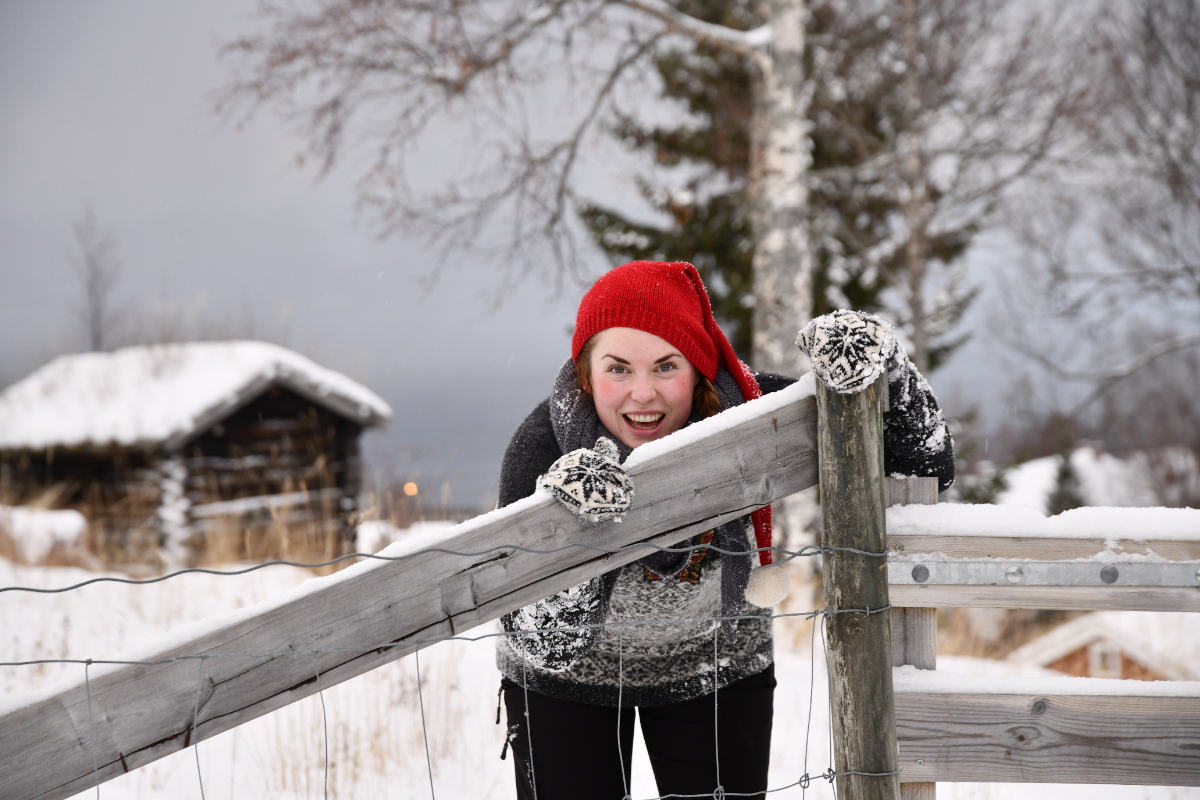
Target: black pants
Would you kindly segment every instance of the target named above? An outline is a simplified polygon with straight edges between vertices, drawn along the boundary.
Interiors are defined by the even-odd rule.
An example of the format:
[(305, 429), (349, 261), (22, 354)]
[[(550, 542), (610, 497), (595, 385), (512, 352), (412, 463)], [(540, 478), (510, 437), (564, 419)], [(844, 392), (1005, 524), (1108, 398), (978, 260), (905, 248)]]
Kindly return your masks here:
[[(637, 708), (643, 735), (660, 794), (712, 794), (719, 781), (725, 792), (762, 798), (767, 786), (775, 682), (773, 666), (766, 670), (725, 687), (717, 692), (717, 730), (714, 738), (714, 699), (712, 694), (675, 704)], [(525, 693), (521, 685), (504, 679), (503, 686), (511, 751), (515, 761), (517, 795), (520, 800), (534, 800), (533, 780), (537, 787), (537, 800), (620, 800), (627, 795), (634, 735), (634, 708), (622, 708), (618, 725), (618, 708), (577, 703), (529, 692), (529, 726), (525, 718)], [(532, 732), (533, 770), (530, 769), (530, 728)]]

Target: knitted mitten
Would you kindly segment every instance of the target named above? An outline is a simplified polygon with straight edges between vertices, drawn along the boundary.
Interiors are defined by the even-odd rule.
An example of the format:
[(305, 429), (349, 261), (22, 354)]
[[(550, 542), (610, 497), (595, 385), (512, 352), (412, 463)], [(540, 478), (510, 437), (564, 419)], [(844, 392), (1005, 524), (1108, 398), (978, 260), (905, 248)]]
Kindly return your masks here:
[(573, 513), (592, 522), (609, 521), (620, 521), (622, 515), (630, 508), (633, 495), (633, 486), (619, 459), (617, 448), (611, 440), (600, 436), (593, 450), (582, 448), (565, 454), (553, 463), (547, 473), (538, 478), (536, 485), (549, 491)]
[(812, 320), (798, 335), (796, 345), (811, 358), (814, 372), (834, 392), (845, 394), (862, 391), (884, 372), (890, 360), (894, 360), (898, 345), (887, 323), (872, 315), (859, 311), (839, 310)]
[(503, 627), (510, 635), (511, 646), (535, 667), (553, 672), (560, 672), (570, 667), (578, 657), (592, 648), (603, 636), (603, 624), (608, 612), (608, 600), (615, 577), (607, 581), (601, 576), (524, 607), (502, 617)]
[(881, 373), (887, 372), (889, 409), (884, 413), (884, 469), (888, 475), (936, 476), (939, 480), (939, 492), (953, 484), (955, 474), (953, 441), (936, 399), (928, 383), (912, 363), (886, 323), (874, 316), (861, 312), (841, 310), (815, 319), (798, 334), (797, 346), (811, 356), (814, 371), (831, 390), (843, 394), (861, 391), (875, 381)]

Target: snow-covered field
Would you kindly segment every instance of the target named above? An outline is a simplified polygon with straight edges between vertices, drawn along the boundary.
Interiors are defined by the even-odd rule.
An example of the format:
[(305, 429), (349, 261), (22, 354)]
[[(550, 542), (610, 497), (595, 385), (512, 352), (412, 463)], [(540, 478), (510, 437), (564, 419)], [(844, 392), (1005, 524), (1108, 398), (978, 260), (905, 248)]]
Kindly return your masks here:
[[(103, 657), (205, 615), (245, 606), (276, 595), (310, 577), (308, 572), (275, 566), (240, 577), (189, 575), (142, 587), (103, 583), (65, 594), (47, 595), (0, 593), (0, 661)], [(206, 798), (321, 798), (325, 791), (325, 724), (320, 696), (315, 696), (200, 744), (197, 751), (183, 751), (101, 786), (103, 798), (200, 798), (202, 778)], [(431, 795), (413, 656), (324, 691), (329, 753), (329, 796), (347, 798), (425, 798)], [(490, 639), (474, 642), (447, 642), (425, 650), (420, 659), (429, 754), (435, 797), (477, 800), (513, 797), (511, 761), (501, 761), (502, 727), (495, 724), (498, 679)], [(780, 629), (777, 671), (779, 679), (770, 786), (793, 784), (803, 773), (810, 689), (813, 697), (808, 772), (818, 774), (829, 765), (826, 678), (819, 639), (813, 660), (806, 628)], [(973, 784), (940, 784), (940, 800), (1008, 800), (1012, 798), (1132, 798), (1151, 800), (1200, 798), (1200, 790), (1151, 787)], [(0, 687), (6, 695), (78, 676), (81, 665), (0, 667)], [(96, 575), (75, 569), (15, 566), (0, 559), (0, 585), (61, 586)], [(1034, 675), (1042, 671), (1016, 664), (944, 657), (938, 667), (967, 674)], [(656, 795), (648, 762), (639, 742), (635, 753), (633, 798)], [(796, 786), (772, 796), (833, 799), (828, 783), (816, 780), (805, 794)], [(467, 635), (490, 633), (490, 626)]]

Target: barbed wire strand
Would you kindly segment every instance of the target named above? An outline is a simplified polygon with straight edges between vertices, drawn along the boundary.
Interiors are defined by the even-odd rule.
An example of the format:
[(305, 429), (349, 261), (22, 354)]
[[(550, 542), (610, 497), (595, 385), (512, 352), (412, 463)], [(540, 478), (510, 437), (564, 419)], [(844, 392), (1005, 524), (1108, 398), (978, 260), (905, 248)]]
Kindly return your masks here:
[(197, 687), (195, 697), (191, 728), (189, 736), (195, 757), (201, 800), (205, 798), (198, 747), (199, 743), (195, 735), (198, 715), (199, 701), (202, 688), (205, 657), (201, 656), (198, 662)]
[[(629, 781), (626, 774), (621, 731), (621, 721), (623, 697), (623, 636), (624, 628), (619, 628), (618, 633), (618, 693), (617, 716), (617, 747), (624, 791), (623, 800), (631, 800)], [(632, 767), (632, 752), (629, 760)]]
[(719, 636), (721, 628), (721, 623), (714, 623), (713, 636), (714, 671), (713, 676), (714, 744), (714, 761), (716, 776), (716, 787), (712, 795), (717, 800), (724, 796), (724, 790), (721, 783), (720, 772), (719, 727), (719, 649)]
[[(529, 702), (528, 681), (528, 664), (525, 644), (525, 640), (522, 636), (521, 640), (522, 670), (522, 678), (524, 697), (524, 706), (523, 711), (525, 719), (525, 731), (528, 744), (529, 756), (529, 778), (535, 800), (537, 800), (537, 787), (536, 776), (533, 758), (532, 728)], [(516, 768), (517, 760), (514, 752), (514, 769)]]
[[(630, 800), (629, 789), (629, 779), (625, 774), (625, 756), (624, 749), (620, 740), (620, 713), (624, 701), (625, 687), (625, 628), (618, 628), (617, 635), (617, 759), (620, 764), (620, 783), (626, 790), (621, 800)], [(630, 752), (629, 757), (630, 773), (634, 768), (634, 753)], [(637, 719), (637, 711), (635, 708), (634, 713), (635, 724)]]
[(96, 735), (92, 705), (92, 698), (90, 688), (90, 678), (89, 673), (92, 662), (89, 658), (84, 664), (85, 668), (85, 687), (87, 695), (87, 701), (89, 724), (89, 739), (90, 747), (93, 763), (93, 775), (96, 782), (95, 784), (97, 800), (100, 798), (100, 780), (98, 772), (98, 764), (96, 748)]
[(434, 783), (425, 714), (423, 702), (423, 693), (418, 650), (414, 653), (417, 677), (417, 684), (423, 734), (423, 739), (432, 800), (436, 800), (436, 795), (434, 787)]
[(888, 557), (888, 552), (873, 552), (851, 548), (822, 545), (806, 545), (797, 552), (775, 547), (766, 547), (743, 550), (729, 550), (713, 545), (664, 546), (649, 542), (637, 542), (615, 548), (583, 543), (570, 543), (552, 548), (534, 548), (512, 544), (504, 544), (479, 551), (459, 551), (435, 547), (397, 556), (384, 556), (376, 554), (354, 553), (321, 562), (300, 562), (285, 560), (271, 560), (236, 570), (220, 570), (204, 567), (189, 567), (151, 578), (136, 579), (113, 576), (101, 576), (64, 587), (48, 588), (25, 586), (0, 586), (0, 594), (8, 592), (22, 592), (40, 594), (54, 594), (74, 591), (97, 583), (114, 583), (138, 586), (158, 583), (187, 574), (204, 574), (222, 577), (232, 577), (248, 574), (273, 566), (287, 566), (309, 569), (325, 568), (350, 559), (362, 559), (389, 562), (400, 562), (431, 553), (438, 553), (467, 558), (475, 558), (509, 550), (534, 555), (548, 555), (575, 548), (594, 551), (602, 555), (612, 555), (638, 548), (646, 548), (660, 552), (676, 554), (691, 553), (707, 548), (723, 555), (743, 555), (768, 551), (785, 556), (773, 562), (781, 565), (800, 557), (828, 556), (838, 552), (847, 552), (870, 557)]
[[(812, 707), (815, 695), (815, 633), (817, 625), (814, 619), (810, 631), (810, 688), (808, 710), (805, 732), (805, 743), (803, 761), (803, 774), (808, 775), (808, 764), (812, 719)], [(806, 797), (807, 785), (801, 787), (802, 798)]]
[(313, 655), (317, 688), (321, 706), (324, 737), (324, 799), (328, 800), (329, 794), (329, 740), (327, 711), (321, 681), (321, 675), (318, 654), (314, 652)]
[(198, 659), (256, 659), (263, 660), (312, 654), (361, 653), (417, 645), (423, 647), (449, 641), (476, 642), (491, 638), (508, 637), (519, 638), (525, 635), (539, 633), (585, 632), (598, 627), (638, 627), (673, 624), (683, 622), (711, 622), (753, 620), (771, 620), (789, 618), (813, 618), (839, 614), (855, 613), (871, 615), (888, 611), (893, 607), (889, 604), (878, 608), (825, 609), (765, 615), (741, 615), (631, 620), (574, 626), (563, 626), (540, 629), (536, 631), (497, 631), (469, 636), (460, 634), (379, 642), (364, 645), (309, 649), (292, 649), (262, 653), (248, 653), (242, 652), (190, 654), (155, 660), (85, 659), (58, 658), (54, 659), (32, 659), (24, 661), (0, 662), (0, 667), (13, 667), (58, 664), (96, 664), (130, 666), (158, 666)]
[[(832, 762), (834, 750), (833, 737), (833, 729), (834, 725), (833, 712), (833, 704), (831, 696), (828, 706), (829, 755), (831, 764), (829, 768), (832, 772), (833, 766)], [(830, 616), (826, 615), (821, 619), (822, 634), (821, 638), (827, 673), (828, 669), (829, 658), (827, 641), (829, 630), (828, 621)]]

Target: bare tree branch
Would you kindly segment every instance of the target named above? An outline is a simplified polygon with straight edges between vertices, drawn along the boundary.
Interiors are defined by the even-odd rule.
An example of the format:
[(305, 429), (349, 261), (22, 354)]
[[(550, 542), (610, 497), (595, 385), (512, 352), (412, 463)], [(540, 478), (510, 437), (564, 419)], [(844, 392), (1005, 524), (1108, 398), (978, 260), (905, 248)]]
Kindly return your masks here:
[(645, 13), (668, 24), (671, 31), (687, 35), (696, 41), (727, 49), (745, 56), (754, 56), (771, 43), (773, 36), (772, 27), (768, 24), (746, 31), (741, 31), (703, 21), (682, 12), (664, 0), (613, 0), (620, 4)]
[(1043, 352), (1031, 347), (1024, 348), (1025, 355), (1037, 361), (1060, 379), (1075, 382), (1100, 383), (1117, 381), (1128, 377), (1149, 364), (1166, 355), (1185, 348), (1200, 345), (1200, 335), (1178, 335), (1158, 342), (1134, 358), (1118, 365), (1090, 370), (1072, 370), (1064, 368), (1057, 362), (1045, 356)]
[(1093, 382), (1096, 386), (1086, 397), (1075, 405), (1068, 414), (1074, 418), (1119, 382), (1132, 376), (1164, 356), (1183, 349), (1200, 345), (1200, 336), (1191, 335), (1173, 337), (1156, 344), (1134, 359), (1118, 366), (1100, 370), (1094, 376), (1089, 376), (1085, 373), (1064, 372), (1062, 376), (1069, 380)]

